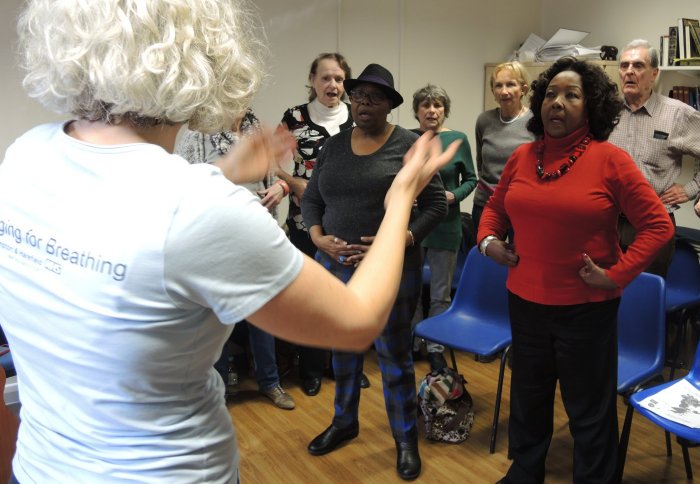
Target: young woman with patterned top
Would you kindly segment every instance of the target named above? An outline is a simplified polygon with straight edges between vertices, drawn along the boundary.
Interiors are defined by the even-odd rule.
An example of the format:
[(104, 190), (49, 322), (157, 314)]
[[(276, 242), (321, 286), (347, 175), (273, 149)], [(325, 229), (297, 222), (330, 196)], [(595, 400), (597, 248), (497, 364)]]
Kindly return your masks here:
[[(185, 126), (179, 131), (174, 152), (193, 164), (202, 163), (217, 163), (221, 157), (226, 155), (240, 140), (242, 136), (248, 136), (260, 131), (262, 128), (259, 119), (249, 107), (240, 119), (236, 119), (230, 129), (210, 134), (192, 130)], [(254, 325), (241, 321), (248, 326), (248, 340), (254, 368), (254, 373), (260, 393), (272, 401), (280, 409), (291, 410), (295, 408), (293, 397), (285, 391), (281, 384), (277, 362), (275, 337)], [(260, 199), (261, 204), (276, 218), (276, 207), (284, 197), (283, 183), (275, 175), (276, 170), (270, 170), (263, 180), (240, 184)], [(229, 361), (233, 356), (233, 343), (234, 333), (225, 344), (219, 359), (214, 365), (226, 385), (227, 397), (236, 390), (229, 384)]]

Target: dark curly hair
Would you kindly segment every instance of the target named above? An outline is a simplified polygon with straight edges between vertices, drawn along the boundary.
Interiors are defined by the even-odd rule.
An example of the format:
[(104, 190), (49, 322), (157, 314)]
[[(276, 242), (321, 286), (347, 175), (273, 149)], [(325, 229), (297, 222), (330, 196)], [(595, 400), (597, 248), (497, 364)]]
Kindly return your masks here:
[(544, 128), (541, 115), (541, 109), (549, 82), (559, 73), (565, 71), (573, 71), (581, 76), (590, 131), (596, 140), (606, 141), (619, 120), (620, 114), (623, 107), (623, 102), (619, 94), (617, 84), (611, 81), (601, 67), (589, 62), (571, 57), (563, 57), (558, 60), (538, 77), (531, 85), (531, 92), (530, 105), (533, 115), (527, 125), (528, 130), (539, 136), (544, 135)]

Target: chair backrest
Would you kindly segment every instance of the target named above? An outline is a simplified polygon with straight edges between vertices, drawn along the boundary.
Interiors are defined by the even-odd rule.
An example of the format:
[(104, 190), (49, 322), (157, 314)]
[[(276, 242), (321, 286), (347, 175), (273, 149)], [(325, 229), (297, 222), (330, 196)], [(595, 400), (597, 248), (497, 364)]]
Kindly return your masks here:
[(642, 358), (649, 363), (651, 372), (662, 369), (665, 347), (665, 281), (660, 276), (647, 273), (640, 273), (624, 290), (622, 295), (618, 313), (618, 353), (623, 358), (628, 355), (634, 355), (636, 360)]
[(666, 286), (670, 296), (674, 291), (682, 291), (687, 295), (682, 298), (687, 300), (689, 294), (692, 299), (694, 295), (700, 302), (700, 261), (697, 253), (691, 244), (683, 240), (677, 240), (675, 252), (666, 277)]
[[(506, 286), (506, 282), (508, 271), (507, 267), (500, 265), (491, 259), (480, 254), (476, 245), (469, 250), (456, 291), (453, 304), (462, 304), (472, 307), (478, 307), (480, 312), (488, 314), (501, 315), (508, 315), (508, 298)], [(499, 318), (509, 324), (509, 318)]]
[(686, 377), (688, 379), (697, 387), (700, 387), (700, 340), (696, 348), (695, 355), (693, 363), (690, 372)]

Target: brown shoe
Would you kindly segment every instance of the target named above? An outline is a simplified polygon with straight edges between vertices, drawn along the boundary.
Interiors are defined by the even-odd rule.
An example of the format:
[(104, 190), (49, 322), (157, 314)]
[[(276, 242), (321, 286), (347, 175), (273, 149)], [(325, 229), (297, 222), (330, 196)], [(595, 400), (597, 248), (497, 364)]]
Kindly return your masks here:
[(287, 410), (291, 410), (295, 408), (295, 403), (292, 397), (278, 384), (268, 389), (261, 389), (259, 392), (268, 398), (279, 408)]

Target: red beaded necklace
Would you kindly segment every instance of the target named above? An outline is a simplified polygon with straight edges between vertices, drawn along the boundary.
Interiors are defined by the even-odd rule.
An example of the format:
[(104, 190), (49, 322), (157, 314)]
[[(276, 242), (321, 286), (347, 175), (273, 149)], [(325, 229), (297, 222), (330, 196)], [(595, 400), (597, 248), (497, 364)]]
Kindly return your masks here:
[(577, 159), (581, 157), (586, 150), (592, 139), (592, 134), (588, 133), (580, 143), (576, 146), (566, 162), (561, 165), (558, 170), (551, 172), (545, 172), (543, 165), (543, 156), (545, 148), (545, 144), (543, 140), (538, 146), (536, 150), (537, 159), (536, 172), (538, 177), (544, 181), (555, 180), (559, 178), (568, 172)]

